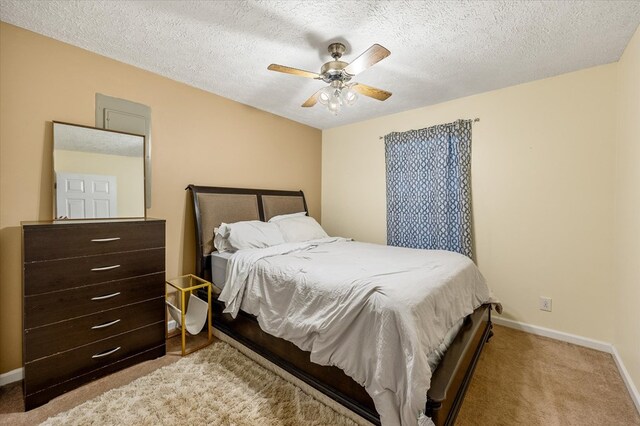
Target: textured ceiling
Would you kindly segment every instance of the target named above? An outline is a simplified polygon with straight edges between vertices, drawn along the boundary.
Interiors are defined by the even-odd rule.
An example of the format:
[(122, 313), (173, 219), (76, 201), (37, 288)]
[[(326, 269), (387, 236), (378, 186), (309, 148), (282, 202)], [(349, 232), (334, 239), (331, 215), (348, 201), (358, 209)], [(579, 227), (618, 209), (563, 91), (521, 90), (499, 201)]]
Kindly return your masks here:
[(61, 123), (54, 124), (54, 150), (59, 150), (78, 151), (121, 156), (138, 157), (142, 159), (144, 151), (144, 137), (109, 131), (95, 130), (95, 129)]
[[(389, 114), (618, 60), (640, 21), (640, 1), (471, 1), (284, 1), (21, 1), (0, 0), (0, 20), (7, 22), (299, 122), (323, 129)], [(348, 46), (343, 60), (349, 62), (375, 42), (391, 50), (391, 56), (356, 77), (355, 81), (394, 92), (386, 102), (361, 97), (355, 105), (334, 117), (320, 105), (301, 109), (301, 104), (325, 83), (266, 70), (271, 62), (316, 72), (329, 58), (326, 49), (331, 41), (342, 41)]]

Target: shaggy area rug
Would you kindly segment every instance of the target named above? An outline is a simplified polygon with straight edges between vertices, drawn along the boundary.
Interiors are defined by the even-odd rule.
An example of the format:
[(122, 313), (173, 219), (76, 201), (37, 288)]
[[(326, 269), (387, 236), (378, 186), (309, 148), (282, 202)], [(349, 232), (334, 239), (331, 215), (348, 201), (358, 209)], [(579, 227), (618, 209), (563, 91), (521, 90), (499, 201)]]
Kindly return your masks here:
[(304, 425), (351, 426), (356, 424), (272, 372), (262, 367), (226, 343), (218, 340), (208, 347), (136, 380), (125, 386), (111, 390), (74, 408), (46, 420), (43, 425), (113, 425), (132, 424), (139, 425), (180, 424), (293, 426)]

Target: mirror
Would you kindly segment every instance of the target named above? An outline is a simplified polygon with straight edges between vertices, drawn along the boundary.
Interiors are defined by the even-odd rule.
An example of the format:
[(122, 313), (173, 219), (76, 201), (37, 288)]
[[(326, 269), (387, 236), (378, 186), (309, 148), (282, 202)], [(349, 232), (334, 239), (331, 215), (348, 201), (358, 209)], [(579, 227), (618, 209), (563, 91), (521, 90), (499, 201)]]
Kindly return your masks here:
[(54, 219), (97, 219), (145, 217), (145, 187), (144, 160), (145, 140), (144, 136), (53, 121)]

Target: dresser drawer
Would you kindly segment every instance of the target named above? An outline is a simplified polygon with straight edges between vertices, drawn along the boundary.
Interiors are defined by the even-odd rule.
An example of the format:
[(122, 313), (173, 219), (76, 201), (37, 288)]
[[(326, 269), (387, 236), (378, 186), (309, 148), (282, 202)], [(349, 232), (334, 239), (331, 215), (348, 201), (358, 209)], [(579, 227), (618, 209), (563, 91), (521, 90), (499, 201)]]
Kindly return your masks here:
[(129, 357), (120, 359), (116, 362), (112, 363), (83, 375), (77, 376), (71, 379), (43, 389), (29, 388), (25, 388), (24, 404), (27, 411), (42, 405), (46, 403), (57, 396), (74, 389), (81, 385), (141, 362), (158, 358), (166, 355), (166, 350), (164, 342), (160, 345)]
[(154, 221), (119, 222), (84, 224), (59, 224), (47, 226), (27, 226), (23, 227), (24, 239), (24, 262), (29, 262), (95, 255), (153, 248), (165, 247), (164, 221)]
[(27, 394), (32, 393), (32, 389), (43, 389), (77, 377), (148, 349), (155, 347), (164, 343), (165, 335), (165, 321), (138, 329), (65, 352), (56, 355), (25, 363), (24, 372), (24, 384)]
[(65, 351), (132, 330), (165, 320), (165, 307), (164, 296), (154, 299), (129, 305), (118, 308), (41, 327), (25, 330), (24, 339), (30, 350), (26, 355), (25, 362), (30, 362), (56, 353)]
[(163, 296), (165, 292), (165, 272), (160, 272), (153, 274), (145, 275), (127, 279), (92, 285), (66, 290), (24, 297), (24, 329), (29, 329), (69, 319), (92, 314), (98, 312), (111, 309), (125, 305)]
[(25, 296), (38, 294), (78, 287), (164, 271), (165, 253), (164, 248), (154, 249), (94, 256), (39, 262), (28, 263), (24, 265)]

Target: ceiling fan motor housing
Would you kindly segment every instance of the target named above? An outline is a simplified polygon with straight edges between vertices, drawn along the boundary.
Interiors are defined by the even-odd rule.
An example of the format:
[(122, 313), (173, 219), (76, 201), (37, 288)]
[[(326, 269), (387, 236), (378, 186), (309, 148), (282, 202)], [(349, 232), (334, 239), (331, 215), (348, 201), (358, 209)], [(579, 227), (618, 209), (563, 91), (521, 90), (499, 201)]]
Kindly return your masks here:
[(348, 81), (352, 77), (342, 70), (350, 64), (339, 60), (335, 60), (326, 63), (322, 66), (320, 75), (322, 76), (323, 81), (329, 83), (336, 80)]
[(351, 76), (342, 70), (350, 64), (346, 62), (339, 60), (346, 50), (346, 48), (344, 44), (336, 42), (329, 45), (328, 50), (329, 54), (335, 59), (326, 63), (321, 68), (320, 74), (324, 82), (331, 83), (337, 80), (344, 82), (348, 82), (351, 78)]

